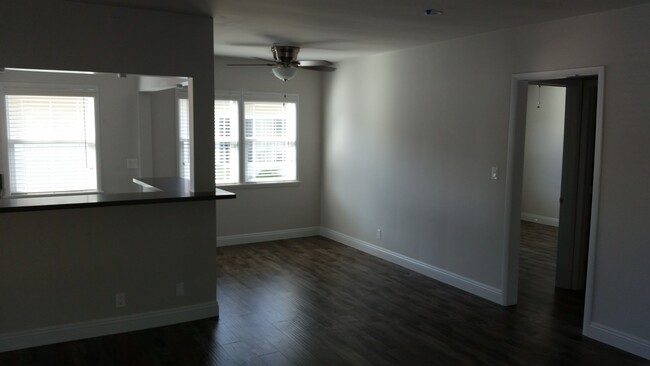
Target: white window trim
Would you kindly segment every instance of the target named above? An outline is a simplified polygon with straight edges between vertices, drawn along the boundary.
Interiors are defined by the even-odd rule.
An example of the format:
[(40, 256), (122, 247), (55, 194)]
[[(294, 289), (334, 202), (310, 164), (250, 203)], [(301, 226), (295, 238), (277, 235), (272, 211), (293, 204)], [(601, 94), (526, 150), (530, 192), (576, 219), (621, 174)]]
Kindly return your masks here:
[[(2, 161), (0, 161), (0, 173), (3, 177), (3, 188), (2, 195), (14, 198), (27, 197), (47, 197), (80, 195), (92, 193), (102, 193), (101, 164), (101, 148), (100, 146), (101, 134), (99, 108), (100, 94), (100, 88), (96, 85), (24, 83), (4, 82), (0, 84), (0, 153), (2, 156)], [(32, 94), (50, 95), (57, 96), (91, 96), (95, 98), (94, 108), (95, 110), (95, 141), (96, 169), (97, 188), (92, 190), (57, 192), (21, 193), (16, 193), (12, 192), (9, 166), (8, 139), (6, 113), (5, 95), (14, 91), (19, 91)]]
[[(299, 166), (300, 148), (299, 143), (300, 127), (300, 110), (299, 95), (294, 93), (262, 92), (234, 91), (221, 90), (215, 92), (215, 100), (235, 100), (238, 102), (239, 114), (239, 162), (238, 170), (239, 176), (239, 182), (235, 183), (221, 184), (216, 185), (217, 188), (238, 189), (296, 187), (300, 185), (300, 171)], [(285, 102), (296, 103), (296, 138), (295, 142), (296, 150), (296, 179), (270, 182), (245, 182), (245, 171), (244, 167), (246, 156), (246, 152), (244, 147), (245, 141), (245, 102), (257, 102)]]

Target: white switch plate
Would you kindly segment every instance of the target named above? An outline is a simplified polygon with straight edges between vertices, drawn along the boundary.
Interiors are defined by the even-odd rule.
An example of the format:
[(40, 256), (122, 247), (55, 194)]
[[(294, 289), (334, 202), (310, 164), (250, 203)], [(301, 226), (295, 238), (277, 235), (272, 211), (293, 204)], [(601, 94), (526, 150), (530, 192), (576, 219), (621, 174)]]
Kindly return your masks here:
[(491, 170), (491, 179), (494, 180), (498, 180), (499, 178), (498, 179), (499, 168), (497, 167), (492, 167)]

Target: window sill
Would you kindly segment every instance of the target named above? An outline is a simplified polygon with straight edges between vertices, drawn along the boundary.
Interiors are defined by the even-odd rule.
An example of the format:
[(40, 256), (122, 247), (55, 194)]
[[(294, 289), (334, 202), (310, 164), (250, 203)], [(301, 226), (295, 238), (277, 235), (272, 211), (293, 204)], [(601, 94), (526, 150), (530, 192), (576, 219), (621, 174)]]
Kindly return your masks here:
[(230, 190), (251, 189), (279, 188), (299, 187), (300, 181), (294, 181), (272, 182), (251, 183), (233, 184), (229, 184), (217, 185), (216, 188), (218, 188)]

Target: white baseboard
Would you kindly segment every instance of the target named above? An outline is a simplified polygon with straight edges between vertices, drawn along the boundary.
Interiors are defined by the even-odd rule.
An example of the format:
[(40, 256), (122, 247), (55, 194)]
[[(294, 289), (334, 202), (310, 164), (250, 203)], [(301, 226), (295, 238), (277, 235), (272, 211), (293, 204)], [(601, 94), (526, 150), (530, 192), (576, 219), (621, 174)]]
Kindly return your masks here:
[(4, 352), (14, 350), (75, 340), (102, 336), (139, 330), (163, 326), (219, 316), (219, 308), (217, 302), (210, 302), (176, 308), (102, 319), (34, 329), (10, 333), (0, 334), (0, 352)]
[(320, 227), (307, 227), (305, 228), (300, 228), (284, 230), (270, 231), (245, 234), (221, 236), (217, 236), (217, 247), (245, 244), (268, 241), (288, 239), (320, 235)]
[(588, 326), (583, 329), (584, 335), (599, 341), (618, 348), (644, 358), (650, 360), (650, 341), (620, 331), (598, 323), (590, 322)]
[(363, 241), (327, 228), (321, 228), (321, 235), (328, 238), (388, 261), (419, 273), (426, 276), (499, 304), (503, 304), (503, 295), (501, 290), (484, 284), (437, 267)]
[(521, 219), (525, 221), (533, 222), (551, 226), (558, 227), (559, 225), (559, 219), (557, 218), (550, 217), (527, 213), (522, 212), (521, 215)]

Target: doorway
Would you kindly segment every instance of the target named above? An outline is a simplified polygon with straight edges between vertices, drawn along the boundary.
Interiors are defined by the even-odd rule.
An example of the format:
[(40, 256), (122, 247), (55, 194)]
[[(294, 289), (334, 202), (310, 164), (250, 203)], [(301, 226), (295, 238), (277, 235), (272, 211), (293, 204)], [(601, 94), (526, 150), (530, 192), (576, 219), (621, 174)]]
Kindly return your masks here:
[[(575, 254), (583, 250), (584, 256), (569, 256), (571, 265), (576, 268), (576, 275), (570, 278), (581, 278), (585, 288), (583, 326), (589, 322), (591, 317), (591, 300), (593, 284), (593, 272), (592, 268), (595, 252), (600, 166), (600, 157), (602, 133), (602, 110), (604, 67), (523, 74), (513, 75), (512, 83), (511, 106), (506, 187), (507, 212), (505, 232), (508, 244), (504, 259), (505, 268), (503, 282), (503, 305), (512, 305), (517, 303), (517, 291), (519, 279), (519, 266), (521, 223), (522, 191), (524, 166), (523, 159), (529, 83), (560, 83), (567, 86), (567, 99), (574, 98), (573, 92), (569, 93), (571, 83), (575, 80), (583, 81), (589, 79), (593, 86), (591, 95), (594, 124), (590, 131), (577, 133), (578, 139), (591, 136), (591, 149), (593, 153), (591, 161), (580, 162), (580, 157), (577, 164), (563, 162), (563, 166), (582, 172), (582, 177), (587, 176), (587, 180), (579, 178), (579, 191), (588, 194), (591, 199), (579, 199), (580, 203), (568, 202), (575, 207), (579, 207), (580, 217), (569, 220), (573, 225), (563, 224), (576, 234), (575, 222), (580, 222), (581, 235), (585, 240), (581, 249), (572, 249), (570, 253)], [(563, 158), (571, 158), (576, 161), (573, 153), (564, 153)], [(566, 187), (563, 187), (562, 201), (569, 195)], [(566, 114), (575, 114), (576, 109), (570, 110), (568, 103)], [(560, 213), (565, 222), (572, 215)], [(575, 131), (565, 131), (565, 134), (575, 135)], [(575, 192), (570, 194), (572, 200), (576, 197)], [(581, 149), (588, 151), (590, 147), (585, 148), (583, 144)], [(573, 151), (565, 147), (563, 151)], [(566, 181), (574, 182), (575, 178)], [(567, 175), (563, 170), (563, 177)], [(569, 186), (576, 186), (573, 182)], [(582, 266), (576, 265), (585, 262)]]
[[(562, 85), (550, 85), (544, 82), (535, 81), (529, 83), (528, 89), (525, 128), (524, 161), (522, 189), (522, 202), (520, 234), (519, 277), (517, 307), (533, 314), (548, 313), (549, 309), (559, 300), (564, 303), (576, 304), (575, 298), (585, 294), (577, 294), (572, 291), (561, 291), (556, 288), (558, 234), (562, 173), (563, 148), (566, 113), (566, 88)], [(564, 320), (567, 313), (582, 315), (582, 309), (579, 304), (555, 313)], [(574, 317), (570, 317), (570, 325), (580, 327)]]
[[(558, 227), (555, 243), (557, 247), (555, 255), (555, 287), (570, 290), (584, 290), (586, 275), (593, 178), (594, 145), (597, 99), (597, 76), (582, 76), (560, 79), (533, 81), (529, 82), (526, 123), (522, 209), (522, 219)], [(535, 225), (523, 225), (528, 231), (540, 229)]]

